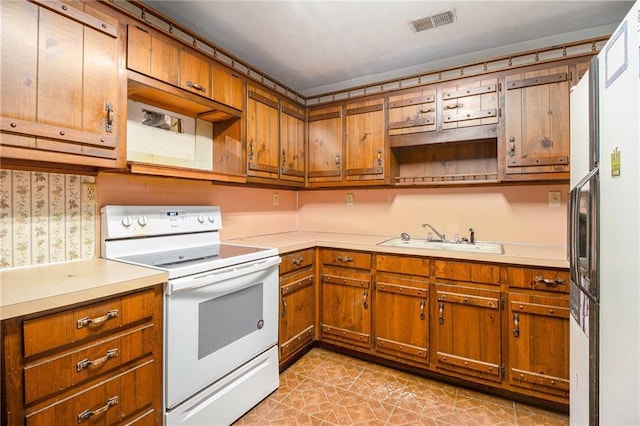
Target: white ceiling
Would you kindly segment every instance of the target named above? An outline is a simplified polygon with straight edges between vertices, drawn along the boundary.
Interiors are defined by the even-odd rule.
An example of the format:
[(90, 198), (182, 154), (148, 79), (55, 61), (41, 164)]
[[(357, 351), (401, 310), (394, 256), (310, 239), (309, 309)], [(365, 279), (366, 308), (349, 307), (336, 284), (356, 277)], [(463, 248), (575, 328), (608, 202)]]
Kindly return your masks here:
[[(151, 7), (168, 16), (247, 63), (306, 97), (399, 77), (431, 71), (558, 44), (610, 34), (631, 7), (632, 1), (595, 0), (589, 1), (409, 1), (265, 0), (237, 1), (145, 0)], [(451, 9), (455, 11), (457, 20), (453, 24), (418, 33), (412, 32), (409, 21)]]

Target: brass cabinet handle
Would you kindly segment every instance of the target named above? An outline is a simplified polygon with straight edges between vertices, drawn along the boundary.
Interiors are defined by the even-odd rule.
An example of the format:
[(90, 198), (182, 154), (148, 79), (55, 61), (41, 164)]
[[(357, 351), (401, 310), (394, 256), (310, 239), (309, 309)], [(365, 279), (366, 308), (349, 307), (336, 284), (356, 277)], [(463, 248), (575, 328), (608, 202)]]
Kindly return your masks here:
[(439, 302), (439, 316), (438, 320), (440, 324), (443, 324), (444, 322), (444, 304), (443, 302)]
[(79, 329), (87, 326), (100, 324), (112, 318), (118, 317), (118, 310), (114, 309), (109, 311), (103, 316), (95, 318), (91, 318), (85, 317), (77, 320), (77, 328)]
[(105, 105), (105, 109), (107, 112), (107, 120), (105, 124), (105, 131), (108, 132), (112, 132), (113, 130), (114, 112), (114, 108), (112, 104), (108, 102)]
[(78, 423), (82, 423), (92, 417), (102, 414), (112, 407), (118, 404), (118, 396), (115, 396), (108, 399), (105, 405), (95, 410), (88, 410), (90, 409), (85, 410), (78, 415)]
[(381, 159), (382, 153), (382, 149), (379, 148), (377, 152), (377, 163), (380, 167), (382, 164), (382, 157)]
[(509, 140), (509, 148), (508, 155), (510, 156), (514, 156), (515, 154), (515, 137), (510, 137)]
[(366, 290), (364, 291), (364, 295), (363, 297), (364, 301), (363, 303), (364, 309), (368, 309), (368, 300), (367, 302), (368, 296), (368, 290)]
[(202, 86), (196, 83), (189, 81), (186, 82), (187, 87), (192, 88), (192, 89), (204, 92), (206, 91), (205, 87)]
[(291, 260), (291, 261), (293, 265), (301, 265), (304, 260), (304, 258), (295, 258)]
[(549, 286), (560, 285), (564, 284), (565, 280), (561, 278), (551, 279), (544, 278), (543, 276), (536, 276), (534, 281), (538, 282), (543, 283)]
[(284, 167), (286, 163), (286, 156), (285, 149), (282, 149), (282, 166)]
[(421, 113), (428, 113), (435, 112), (435, 108), (430, 108), (428, 109), (422, 109), (418, 112)]
[(425, 307), (425, 301), (423, 298), (420, 303), (420, 320), (425, 320), (425, 311), (424, 313)]
[(341, 161), (340, 158), (340, 154), (338, 153), (336, 153), (335, 161), (336, 165), (336, 168), (340, 168)]
[(339, 256), (337, 256), (336, 260), (343, 262), (353, 262), (354, 258), (350, 256), (345, 257)]
[(462, 108), (463, 106), (463, 104), (459, 103), (457, 104), (451, 104), (446, 106), (445, 108), (448, 109), (455, 109)]
[(514, 337), (518, 338), (519, 336), (519, 314), (515, 313), (514, 312), (513, 317), (514, 326), (513, 333)]
[(286, 300), (284, 296), (282, 296), (281, 299), (282, 305), (282, 309), (281, 316), (284, 317), (286, 316)]
[(253, 159), (254, 154), (253, 145), (254, 144), (253, 140), (250, 140), (249, 143), (249, 154), (248, 152), (249, 159)]
[(87, 358), (78, 362), (77, 365), (77, 373), (88, 368), (91, 366), (99, 366), (106, 362), (109, 359), (114, 358), (118, 356), (118, 349), (114, 348), (107, 351), (105, 356), (94, 360), (90, 360)]

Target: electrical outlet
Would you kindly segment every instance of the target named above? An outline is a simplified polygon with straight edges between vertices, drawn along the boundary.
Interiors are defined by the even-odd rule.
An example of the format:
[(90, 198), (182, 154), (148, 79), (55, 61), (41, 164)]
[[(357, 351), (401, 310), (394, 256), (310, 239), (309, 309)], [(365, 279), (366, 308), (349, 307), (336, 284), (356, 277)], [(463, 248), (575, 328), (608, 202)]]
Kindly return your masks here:
[(346, 196), (346, 204), (349, 205), (353, 205), (354, 203), (354, 197), (353, 193), (347, 193)]
[(279, 194), (277, 193), (273, 193), (273, 204), (274, 206), (278, 206), (279, 204)]
[(559, 191), (550, 191), (549, 194), (549, 207), (555, 208), (559, 208), (561, 205), (561, 192)]
[(82, 182), (82, 194), (83, 202), (88, 203), (95, 203), (97, 200), (97, 184), (92, 182)]

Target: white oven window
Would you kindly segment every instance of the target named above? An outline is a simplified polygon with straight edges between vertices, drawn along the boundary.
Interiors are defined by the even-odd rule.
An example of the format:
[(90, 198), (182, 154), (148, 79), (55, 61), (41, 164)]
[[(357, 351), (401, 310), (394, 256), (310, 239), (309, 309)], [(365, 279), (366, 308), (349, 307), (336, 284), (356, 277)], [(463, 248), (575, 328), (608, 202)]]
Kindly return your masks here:
[(261, 328), (264, 322), (263, 307), (263, 282), (250, 287), (199, 303), (198, 310), (198, 359), (201, 359)]

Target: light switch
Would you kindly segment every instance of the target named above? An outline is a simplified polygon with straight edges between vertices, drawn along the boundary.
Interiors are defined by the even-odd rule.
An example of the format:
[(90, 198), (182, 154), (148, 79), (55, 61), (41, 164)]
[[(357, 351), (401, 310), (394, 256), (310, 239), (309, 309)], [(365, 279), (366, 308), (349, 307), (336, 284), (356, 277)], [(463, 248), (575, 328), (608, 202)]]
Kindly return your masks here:
[(550, 191), (549, 194), (549, 207), (556, 208), (562, 207), (561, 206), (561, 192), (559, 191)]

